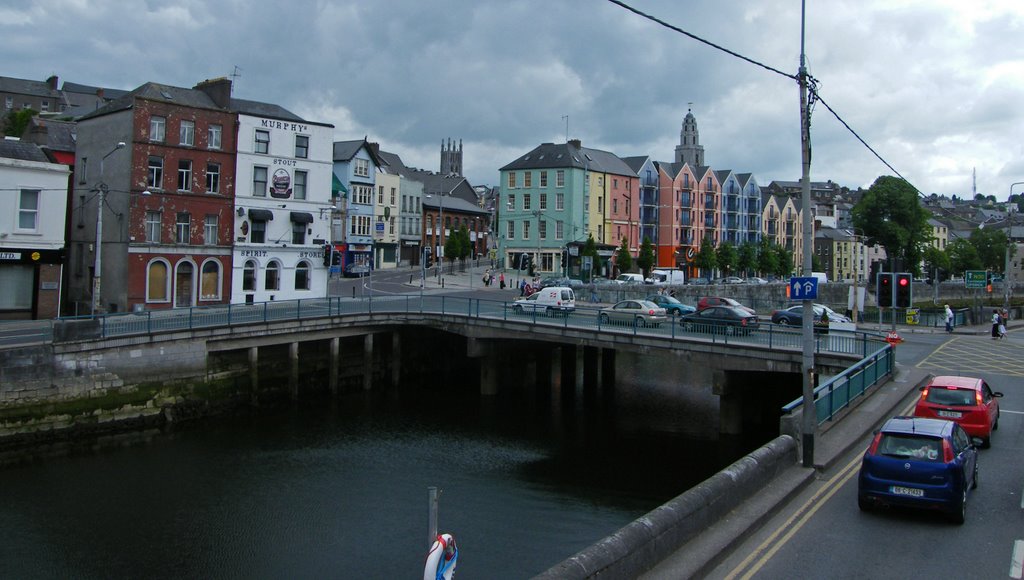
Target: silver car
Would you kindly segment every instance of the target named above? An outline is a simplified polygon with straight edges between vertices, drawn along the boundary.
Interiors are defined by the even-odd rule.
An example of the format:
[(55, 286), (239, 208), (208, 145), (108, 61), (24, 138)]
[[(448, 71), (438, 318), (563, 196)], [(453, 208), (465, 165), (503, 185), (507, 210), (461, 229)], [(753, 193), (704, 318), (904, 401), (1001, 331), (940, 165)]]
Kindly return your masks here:
[(612, 306), (601, 309), (599, 313), (599, 324), (607, 324), (612, 322), (640, 326), (652, 326), (656, 327), (669, 319), (665, 309), (647, 300), (639, 299), (629, 299), (618, 302)]

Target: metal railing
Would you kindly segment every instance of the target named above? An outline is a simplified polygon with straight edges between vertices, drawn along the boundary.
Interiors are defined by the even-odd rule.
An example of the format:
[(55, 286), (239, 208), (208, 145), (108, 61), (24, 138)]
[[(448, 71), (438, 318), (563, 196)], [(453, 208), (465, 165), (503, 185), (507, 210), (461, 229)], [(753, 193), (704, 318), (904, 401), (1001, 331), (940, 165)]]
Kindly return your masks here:
[[(895, 366), (895, 351), (890, 345), (886, 344), (843, 372), (829, 379), (814, 389), (814, 402), (818, 426), (833, 419), (838, 412), (848, 407), (854, 399), (864, 395), (867, 390), (892, 374)], [(782, 411), (784, 415), (793, 413), (803, 405), (803, 399), (799, 398), (782, 407)]]

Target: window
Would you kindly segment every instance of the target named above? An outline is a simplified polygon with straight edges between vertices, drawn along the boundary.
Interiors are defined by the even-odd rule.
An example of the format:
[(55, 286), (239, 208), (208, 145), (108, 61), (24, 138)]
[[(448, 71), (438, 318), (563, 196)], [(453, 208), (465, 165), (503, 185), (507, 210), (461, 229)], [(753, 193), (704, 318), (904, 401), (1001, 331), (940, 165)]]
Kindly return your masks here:
[(178, 191), (191, 191), (192, 183), (192, 160), (179, 160), (178, 177)]
[(556, 223), (556, 230), (555, 235), (556, 239), (560, 240), (564, 238), (564, 225), (563, 221), (559, 220)]
[(612, 213), (617, 215), (618, 211), (618, 199), (613, 199), (612, 202)]
[(243, 270), (242, 285), (242, 291), (255, 291), (256, 285), (256, 261), (250, 260), (245, 263)]
[(176, 222), (176, 234), (175, 241), (179, 244), (186, 244), (190, 243), (190, 227), (191, 223), (190, 214), (186, 212), (177, 213)]
[(367, 177), (369, 176), (369, 161), (366, 159), (362, 159), (358, 158), (354, 160), (354, 176)]
[(261, 153), (265, 154), (269, 152), (270, 135), (269, 131), (257, 130), (255, 132), (255, 136), (254, 153)]
[(565, 178), (564, 170), (556, 170), (556, 187), (560, 188), (564, 187), (564, 176)]
[(515, 222), (510, 219), (507, 223), (507, 239), (511, 240), (515, 238)]
[(547, 220), (539, 220), (538, 225), (538, 231), (539, 239), (543, 240), (547, 240)]
[(380, 205), (384, 205), (384, 187), (385, 186), (382, 185), (378, 186), (378, 195), (377, 204)]
[(79, 177), (78, 182), (80, 184), (86, 184), (86, 180), (88, 164), (88, 158), (83, 156), (81, 161), (80, 166), (81, 171), (77, 171)]
[(393, 216), (389, 218), (389, 234), (394, 236), (395, 232), (395, 216), (394, 218)]
[(564, 194), (559, 192), (556, 196), (556, 201), (555, 210), (559, 211), (564, 210)]
[(368, 205), (372, 204), (372, 188), (369, 186), (361, 185), (353, 186), (353, 203)]
[(292, 243), (296, 245), (304, 245), (306, 236), (306, 223), (292, 222)]
[(253, 171), (253, 188), (252, 195), (259, 197), (266, 197), (267, 193), (267, 188), (268, 170), (266, 167), (254, 166)]
[(306, 171), (300, 171), (296, 170), (294, 174), (293, 191), (294, 199), (299, 200), (305, 200), (307, 196), (307, 179), (308, 175)]
[(218, 300), (220, 297), (220, 263), (214, 259), (210, 259), (203, 263), (200, 276), (200, 300)]
[(220, 171), (220, 164), (208, 163), (206, 171), (206, 187), (207, 193), (211, 193), (214, 194), (219, 193)]
[(147, 281), (146, 298), (147, 302), (169, 302), (169, 278), (168, 274), (169, 268), (167, 262), (161, 260), (157, 260), (149, 263), (147, 274)]
[(208, 215), (205, 217), (204, 228), (204, 243), (207, 245), (217, 245), (218, 241), (218, 231), (219, 219), (217, 215)]
[(22, 189), (20, 193), (18, 216), (18, 229), (35, 231), (38, 227), (39, 199), (39, 190), (26, 190)]
[(195, 125), (193, 121), (183, 120), (180, 125), (179, 132), (179, 139), (180, 145), (189, 146), (194, 146), (195, 129)]
[(511, 188), (515, 188), (516, 186), (516, 176), (515, 172), (510, 171), (508, 174), (508, 187)]
[(507, 196), (507, 209), (511, 210), (515, 209), (516, 198), (515, 194), (509, 193)]
[(44, 112), (48, 112), (50, 107), (49, 106), (49, 102), (48, 100), (44, 100), (42, 101), (41, 102), (41, 111)]
[(539, 186), (543, 188), (548, 186), (548, 176), (547, 171), (539, 171), (539, 182), (540, 180)]
[(272, 262), (267, 265), (265, 281), (265, 290), (279, 290), (280, 286), (280, 265), (276, 262)]
[(159, 116), (152, 116), (150, 119), (150, 131), (149, 140), (153, 142), (165, 142), (166, 118)]
[(146, 211), (145, 226), (146, 240), (151, 243), (161, 243), (161, 230), (162, 214), (158, 211)]
[(208, 128), (208, 148), (218, 150), (222, 148), (222, 126), (218, 124), (211, 124)]
[(297, 135), (295, 141), (295, 158), (308, 158), (309, 140), (309, 136)]
[(525, 171), (523, 177), (524, 177), (523, 182), (524, 188), (528, 188), (532, 187), (532, 171)]
[(308, 262), (303, 261), (297, 264), (295, 270), (294, 278), (295, 290), (310, 290), (310, 267)]
[(396, 194), (397, 196), (396, 188), (392, 187), (391, 189), (390, 187), (390, 204), (388, 205), (395, 206), (396, 204)]
[(13, 109), (13, 97), (8, 95), (5, 99), (5, 109), (9, 110)]
[(528, 194), (524, 194), (523, 199), (523, 209), (524, 211), (532, 209), (531, 208), (531, 196)]
[(266, 221), (254, 219), (251, 222), (250, 241), (251, 243), (260, 244), (265, 243), (266, 235)]
[(163, 169), (163, 159), (160, 157), (150, 156), (148, 162), (148, 187), (155, 189), (162, 189)]
[(523, 239), (525, 240), (530, 238), (530, 222), (527, 220), (523, 220), (522, 224), (523, 226)]
[(361, 236), (370, 236), (371, 217), (367, 216), (353, 216), (350, 222), (350, 234)]
[(544, 210), (548, 209), (547, 198), (547, 193), (539, 193), (539, 209)]

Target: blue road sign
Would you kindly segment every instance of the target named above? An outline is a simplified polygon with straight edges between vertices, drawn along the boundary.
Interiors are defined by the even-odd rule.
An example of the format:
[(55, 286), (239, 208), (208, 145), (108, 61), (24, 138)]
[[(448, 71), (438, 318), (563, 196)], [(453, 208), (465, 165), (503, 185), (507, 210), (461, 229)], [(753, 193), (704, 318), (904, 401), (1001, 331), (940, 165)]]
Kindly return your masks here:
[(791, 277), (789, 283), (790, 291), (790, 298), (794, 300), (816, 300), (818, 296), (818, 279), (814, 277)]

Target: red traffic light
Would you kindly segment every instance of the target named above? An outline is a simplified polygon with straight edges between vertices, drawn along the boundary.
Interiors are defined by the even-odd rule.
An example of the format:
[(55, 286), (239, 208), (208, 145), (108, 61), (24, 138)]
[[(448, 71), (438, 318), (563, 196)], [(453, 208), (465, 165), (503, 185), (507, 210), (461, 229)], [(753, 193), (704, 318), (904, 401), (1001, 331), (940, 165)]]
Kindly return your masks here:
[(902, 286), (907, 286), (909, 283), (909, 279), (905, 277), (900, 277), (898, 281), (899, 285)]

